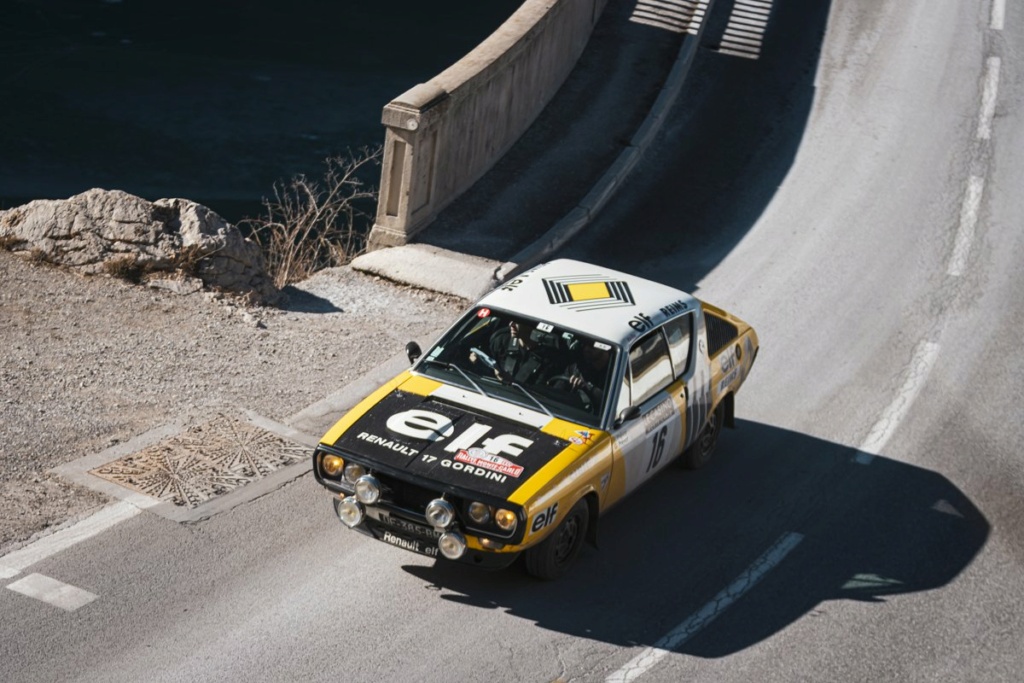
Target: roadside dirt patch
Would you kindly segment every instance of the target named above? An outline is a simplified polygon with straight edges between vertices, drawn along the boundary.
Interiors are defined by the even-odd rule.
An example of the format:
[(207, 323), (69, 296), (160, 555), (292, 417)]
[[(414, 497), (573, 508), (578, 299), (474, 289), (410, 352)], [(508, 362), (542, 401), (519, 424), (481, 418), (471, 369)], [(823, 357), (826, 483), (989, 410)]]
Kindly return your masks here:
[(465, 301), (397, 285), (344, 268), (325, 270), (288, 291), (289, 303), (281, 308), (244, 308), (210, 293), (181, 294), (129, 284), (103, 276), (82, 277), (44, 265), (32, 265), (8, 253), (0, 252), (0, 471), (0, 555), (19, 546), (39, 532), (81, 517), (107, 502), (104, 495), (67, 483), (48, 470), (110, 447), (175, 419), (193, 423), (214, 418), (222, 408), (239, 406), (279, 420), (332, 393), (400, 351), (410, 339), (424, 343), (463, 309)]

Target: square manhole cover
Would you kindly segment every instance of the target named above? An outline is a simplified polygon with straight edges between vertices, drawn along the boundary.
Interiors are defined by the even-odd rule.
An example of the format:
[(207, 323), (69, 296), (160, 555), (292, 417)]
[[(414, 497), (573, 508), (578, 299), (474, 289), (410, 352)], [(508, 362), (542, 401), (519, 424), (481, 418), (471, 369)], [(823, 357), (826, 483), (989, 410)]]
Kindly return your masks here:
[(208, 422), (188, 428), (185, 432), (91, 470), (91, 474), (152, 497), (183, 507), (194, 508), (210, 499), (232, 491), (281, 468), (308, 459), (310, 451), (308, 447), (294, 443), (241, 419), (221, 414)]

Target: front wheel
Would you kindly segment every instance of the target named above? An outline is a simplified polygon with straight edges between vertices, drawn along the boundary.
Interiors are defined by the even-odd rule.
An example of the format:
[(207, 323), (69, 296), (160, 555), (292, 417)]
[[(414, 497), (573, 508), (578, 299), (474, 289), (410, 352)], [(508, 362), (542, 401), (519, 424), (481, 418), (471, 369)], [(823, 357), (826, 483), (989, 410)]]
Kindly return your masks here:
[(687, 469), (699, 469), (708, 463), (713, 456), (725, 417), (725, 401), (723, 399), (711, 414), (708, 421), (695, 442), (684, 451), (681, 460), (683, 467)]
[(576, 503), (562, 522), (544, 541), (526, 551), (525, 558), (527, 572), (533, 576), (546, 580), (553, 580), (564, 574), (580, 552), (587, 532), (589, 520), (589, 511), (587, 501), (582, 499)]

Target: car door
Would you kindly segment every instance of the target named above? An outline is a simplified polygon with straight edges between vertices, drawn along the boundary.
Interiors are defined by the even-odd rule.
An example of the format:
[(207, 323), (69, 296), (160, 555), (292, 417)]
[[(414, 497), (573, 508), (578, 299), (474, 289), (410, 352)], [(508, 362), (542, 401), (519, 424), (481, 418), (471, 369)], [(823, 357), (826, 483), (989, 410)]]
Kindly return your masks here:
[(627, 365), (619, 398), (619, 411), (629, 405), (640, 407), (640, 417), (623, 423), (612, 432), (621, 450), (625, 494), (632, 492), (672, 460), (681, 450), (685, 432), (686, 396), (685, 382), (681, 376), (677, 380), (665, 330), (659, 327), (636, 341), (629, 349)]
[(692, 313), (687, 313), (667, 322), (663, 327), (668, 343), (676, 379), (683, 381), (685, 388), (683, 395), (685, 401), (684, 436), (680, 451), (695, 441), (706, 421), (711, 402), (710, 383), (711, 379), (707, 348), (704, 342), (705, 336), (701, 318)]

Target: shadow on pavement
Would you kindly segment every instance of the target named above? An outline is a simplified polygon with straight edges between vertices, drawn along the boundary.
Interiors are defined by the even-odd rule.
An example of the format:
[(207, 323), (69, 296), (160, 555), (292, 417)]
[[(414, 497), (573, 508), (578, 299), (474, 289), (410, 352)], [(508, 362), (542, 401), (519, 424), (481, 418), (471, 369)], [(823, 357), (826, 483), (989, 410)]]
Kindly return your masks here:
[(440, 213), (434, 222), (413, 238), (415, 242), (504, 261), (551, 228), (587, 194), (625, 148), (651, 108), (677, 56), (682, 39), (680, 34), (629, 21), (636, 2), (609, 2), (572, 73), (529, 129), (481, 179)]
[(329, 300), (298, 288), (288, 285), (281, 290), (286, 297), (285, 303), (278, 307), (287, 312), (322, 314), (345, 312)]
[(802, 534), (802, 541), (752, 589), (677, 649), (682, 652), (708, 658), (729, 655), (764, 640), (832, 600), (884, 602), (887, 597), (942, 588), (963, 571), (985, 544), (991, 525), (958, 488), (936, 472), (877, 456), (869, 466), (855, 463), (856, 449), (768, 425), (740, 421), (738, 431), (724, 433), (715, 461), (701, 471), (666, 470), (601, 519), (599, 550), (588, 545), (566, 577), (550, 584), (533, 580), (518, 566), (493, 574), (441, 561), (432, 567), (406, 566), (405, 570), (440, 589), (440, 598), (485, 609), (500, 609), (554, 631), (619, 645), (650, 645), (705, 606), (786, 533)]
[(669, 255), (684, 257), (677, 270), (685, 276), (673, 285), (689, 291), (728, 254), (758, 220), (792, 167), (805, 133), (814, 102), (815, 79), (831, 3), (806, 0), (774, 1), (758, 60), (718, 53), (732, 6), (720, 0), (715, 4), (685, 85), (657, 140), (631, 177), (593, 224), (560, 254), (628, 271), (638, 263), (655, 263)]

